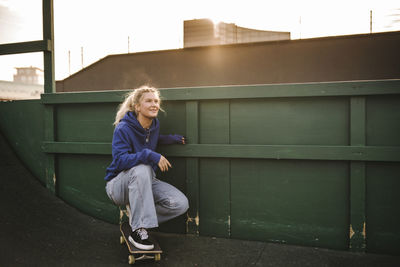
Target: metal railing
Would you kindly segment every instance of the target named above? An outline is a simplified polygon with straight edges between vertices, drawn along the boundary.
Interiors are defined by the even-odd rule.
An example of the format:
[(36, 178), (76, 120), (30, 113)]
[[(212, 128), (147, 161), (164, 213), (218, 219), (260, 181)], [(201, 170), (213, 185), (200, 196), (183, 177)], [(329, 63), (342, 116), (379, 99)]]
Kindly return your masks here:
[(43, 20), (43, 40), (31, 41), (26, 42), (10, 43), (0, 45), (0, 55), (5, 55), (25, 53), (38, 52), (43, 52), (44, 62), (44, 93), (51, 93), (55, 92), (54, 49), (54, 30), (53, 7), (53, 0), (42, 0)]

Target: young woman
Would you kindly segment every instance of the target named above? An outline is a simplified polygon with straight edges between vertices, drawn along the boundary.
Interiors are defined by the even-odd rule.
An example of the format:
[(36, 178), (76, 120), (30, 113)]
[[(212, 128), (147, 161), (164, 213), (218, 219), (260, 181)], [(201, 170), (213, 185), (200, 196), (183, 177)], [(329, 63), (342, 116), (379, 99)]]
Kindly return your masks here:
[(129, 204), (131, 211), (129, 221), (132, 231), (129, 240), (133, 245), (140, 249), (151, 250), (154, 246), (148, 239), (148, 235), (146, 229), (158, 227), (159, 223), (165, 222), (186, 212), (188, 208), (188, 201), (185, 195), (173, 186), (155, 178), (155, 171), (159, 168), (163, 173), (172, 167), (169, 161), (163, 156), (155, 151), (157, 144), (172, 144), (176, 143), (185, 144), (185, 138), (179, 135), (159, 135), (159, 123), (157, 116), (160, 109), (160, 94), (157, 89), (149, 87), (142, 87), (131, 92), (120, 106), (114, 123), (115, 127), (112, 144), (112, 155), (113, 159), (111, 165), (107, 168), (105, 180), (107, 181), (106, 190), (108, 197), (117, 205), (124, 205)]

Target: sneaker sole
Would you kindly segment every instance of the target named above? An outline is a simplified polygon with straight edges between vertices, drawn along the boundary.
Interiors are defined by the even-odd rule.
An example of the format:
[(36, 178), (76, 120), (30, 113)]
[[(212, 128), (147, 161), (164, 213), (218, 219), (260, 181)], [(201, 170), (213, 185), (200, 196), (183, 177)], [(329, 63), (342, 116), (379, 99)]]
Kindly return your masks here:
[(130, 243), (131, 243), (137, 248), (141, 250), (150, 250), (154, 249), (154, 245), (145, 245), (135, 242), (132, 237), (128, 236), (130, 237), (128, 238)]

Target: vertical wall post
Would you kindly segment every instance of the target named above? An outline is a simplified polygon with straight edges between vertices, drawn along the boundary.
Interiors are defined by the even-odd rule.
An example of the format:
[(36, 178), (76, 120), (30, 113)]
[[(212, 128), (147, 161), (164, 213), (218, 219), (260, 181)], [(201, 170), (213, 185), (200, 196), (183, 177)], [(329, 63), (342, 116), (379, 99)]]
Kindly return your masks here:
[[(52, 192), (55, 194), (56, 192), (56, 185), (55, 162), (55, 155), (50, 153), (46, 153), (46, 158), (47, 158), (45, 166), (46, 183), (46, 187)], [(54, 106), (52, 105), (45, 105), (44, 122), (44, 128), (45, 126), (44, 135), (44, 140), (47, 141), (55, 141), (55, 137), (54, 130), (55, 127), (54, 122)]]
[[(199, 162), (198, 158), (186, 158), (186, 175), (187, 193), (189, 200), (189, 209), (187, 215), (187, 233), (199, 235)], [(195, 144), (199, 142), (199, 133), (198, 129), (199, 125), (198, 102), (196, 101), (188, 101), (186, 104), (186, 136), (188, 143)]]
[(51, 93), (55, 92), (55, 85), (54, 50), (54, 30), (53, 7), (53, 0), (43, 0), (43, 39), (47, 44), (47, 50), (44, 51), (44, 93)]
[[(352, 161), (350, 164), (350, 237), (349, 250), (357, 252), (364, 252), (366, 248), (366, 173), (365, 169), (366, 167), (365, 162), (357, 161)], [(366, 98), (362, 96), (357, 96), (355, 97), (351, 97), (350, 102), (350, 146), (366, 146)]]
[[(47, 44), (47, 48), (44, 52), (44, 93), (55, 93), (55, 79), (54, 56), (54, 30), (53, 7), (53, 0), (43, 0), (42, 4), (43, 12), (43, 39)], [(44, 141), (55, 141), (54, 105), (45, 105), (44, 122), (45, 132)], [(55, 154), (47, 154), (46, 167), (46, 186), (51, 192), (56, 193), (55, 157)]]

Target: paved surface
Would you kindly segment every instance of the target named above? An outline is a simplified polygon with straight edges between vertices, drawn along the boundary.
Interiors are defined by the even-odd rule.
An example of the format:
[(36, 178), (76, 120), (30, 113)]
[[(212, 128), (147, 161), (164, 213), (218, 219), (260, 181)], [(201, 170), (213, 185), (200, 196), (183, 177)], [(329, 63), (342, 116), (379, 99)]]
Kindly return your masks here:
[[(0, 212), (0, 266), (128, 266), (127, 261), (128, 253), (126, 247), (119, 244), (119, 226), (106, 223), (92, 218), (81, 213), (74, 208), (69, 206), (48, 192), (23, 166), (0, 134)], [(164, 251), (161, 262), (143, 262), (135, 264), (141, 266), (291, 266), (400, 266), (400, 257), (371, 254), (362, 254), (303, 247), (238, 240), (155, 233)]]

